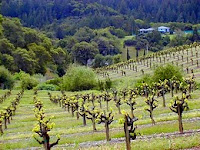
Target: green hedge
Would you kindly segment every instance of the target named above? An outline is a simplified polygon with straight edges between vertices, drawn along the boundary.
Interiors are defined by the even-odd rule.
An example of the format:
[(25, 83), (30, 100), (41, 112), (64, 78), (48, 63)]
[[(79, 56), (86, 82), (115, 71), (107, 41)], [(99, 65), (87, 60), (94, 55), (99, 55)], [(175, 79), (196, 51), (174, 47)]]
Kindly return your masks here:
[(38, 86), (33, 89), (41, 90), (45, 90), (54, 91), (58, 91), (60, 89), (59, 86), (53, 85), (55, 84), (49, 84), (43, 83), (38, 85), (36, 85)]

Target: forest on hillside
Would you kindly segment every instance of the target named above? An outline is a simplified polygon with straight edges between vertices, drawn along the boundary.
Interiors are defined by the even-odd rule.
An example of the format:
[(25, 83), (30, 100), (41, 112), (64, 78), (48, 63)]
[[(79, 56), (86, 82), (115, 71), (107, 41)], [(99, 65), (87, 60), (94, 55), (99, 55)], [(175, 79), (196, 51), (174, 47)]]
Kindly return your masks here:
[(114, 28), (108, 28), (96, 30), (93, 30), (87, 27), (81, 28), (72, 36), (66, 37), (61, 40), (53, 40), (49, 38), (44, 34), (37, 30), (25, 27), (23, 27), (18, 18), (13, 19), (0, 16), (0, 65), (4, 66), (13, 73), (21, 70), (27, 73), (31, 74), (35, 74), (39, 73), (45, 75), (46, 72), (51, 72), (60, 76), (64, 75), (69, 64), (75, 62), (82, 65), (87, 65), (89, 59), (94, 59), (97, 54), (101, 56), (104, 55), (106, 60), (111, 61), (110, 63), (115, 60), (116, 63), (120, 61), (120, 54), (119, 56), (120, 50), (119, 40), (115, 33), (122, 31)]
[[(200, 23), (200, 0), (194, 0), (191, 1), (187, 0), (145, 0), (145, 2), (142, 0), (83, 0), (76, 1), (74, 0), (3, 0), (1, 7), (1, 13), (6, 16), (15, 17), (19, 17), (22, 21), (23, 25), (31, 27), (36, 27), (50, 32), (54, 31), (56, 33), (56, 37), (62, 38), (66, 35), (73, 35), (76, 31), (76, 29), (85, 26), (89, 27), (93, 29), (102, 28), (113, 26), (116, 28), (120, 28), (124, 29), (128, 33), (136, 32), (138, 28), (143, 27), (149, 27), (149, 22), (175, 22), (196, 23)], [(139, 20), (143, 20), (142, 22)]]
[(40, 32), (29, 28), (23, 27), (18, 19), (11, 19), (0, 16), (0, 65), (4, 66), (13, 73), (22, 70), (30, 74), (40, 73), (45, 74), (48, 67), (51, 71), (59, 74), (64, 70), (69, 62), (69, 57), (68, 53), (59, 47), (56, 47), (50, 39)]

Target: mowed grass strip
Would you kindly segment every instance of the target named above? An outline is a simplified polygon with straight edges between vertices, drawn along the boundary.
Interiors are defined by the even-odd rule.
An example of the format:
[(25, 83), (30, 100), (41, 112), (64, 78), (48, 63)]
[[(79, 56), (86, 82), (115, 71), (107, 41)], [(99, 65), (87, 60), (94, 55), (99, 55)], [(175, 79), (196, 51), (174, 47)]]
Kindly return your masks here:
[[(105, 140), (105, 133), (103, 132), (91, 132), (87, 133), (84, 133), (68, 135), (61, 135), (61, 140), (59, 144), (78, 144), (83, 142), (96, 141)], [(137, 133), (141, 134), (142, 135), (148, 135), (164, 133), (178, 132), (178, 122), (173, 122), (175, 123), (170, 123), (170, 127), (168, 123), (157, 124), (153, 126), (148, 126), (140, 128), (138, 125), (138, 128)], [(33, 146), (33, 147), (37, 147), (40, 146), (39, 144), (34, 142), (34, 140), (31, 136), (31, 133), (29, 133), (27, 138), (25, 134), (17, 135), (14, 136), (20, 137), (17, 139), (13, 139), (6, 142), (6, 140), (2, 143), (4, 143), (4, 147), (8, 146), (11, 148), (28, 148), (29, 146), (28, 147), (29, 144)], [(184, 122), (183, 120), (184, 126), (184, 130), (199, 129), (200, 129), (200, 124), (199, 120), (195, 122)], [(124, 137), (123, 127), (120, 128), (122, 129), (112, 129), (110, 132), (111, 138), (119, 138)], [(52, 136), (52, 140), (55, 139), (55, 135), (59, 133), (59, 130), (56, 130), (56, 133), (54, 130), (49, 134)], [(16, 143), (20, 145), (20, 147), (15, 147)], [(26, 144), (23, 143), (26, 142)], [(10, 146), (13, 145), (13, 147)]]
[[(132, 141), (131, 144), (131, 148), (134, 150), (177, 150), (190, 148), (195, 147), (200, 147), (200, 134), (193, 134), (195, 135), (179, 137), (161, 138), (150, 139), (144, 140), (140, 140)], [(75, 147), (64, 147), (65, 149), (70, 150), (80, 149), (81, 150), (125, 150), (126, 148), (125, 143), (110, 144), (108, 143), (106, 144), (94, 147), (87, 147), (85, 148), (77, 146)]]

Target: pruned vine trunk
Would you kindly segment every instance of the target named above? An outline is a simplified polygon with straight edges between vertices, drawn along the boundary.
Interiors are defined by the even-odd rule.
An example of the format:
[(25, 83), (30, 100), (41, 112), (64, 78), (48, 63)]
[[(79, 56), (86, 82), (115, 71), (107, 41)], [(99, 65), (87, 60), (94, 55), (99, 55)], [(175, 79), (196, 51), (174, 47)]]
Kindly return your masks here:
[(126, 144), (126, 148), (127, 150), (131, 150), (130, 139), (130, 137), (128, 127), (127, 116), (125, 116), (125, 121), (124, 126), (125, 136)]
[(109, 125), (107, 121), (105, 123), (106, 135), (106, 140), (109, 141), (111, 140), (109, 134)]
[(182, 119), (182, 115), (180, 111), (180, 107), (178, 107), (178, 115), (179, 129), (180, 133), (183, 133), (183, 128)]

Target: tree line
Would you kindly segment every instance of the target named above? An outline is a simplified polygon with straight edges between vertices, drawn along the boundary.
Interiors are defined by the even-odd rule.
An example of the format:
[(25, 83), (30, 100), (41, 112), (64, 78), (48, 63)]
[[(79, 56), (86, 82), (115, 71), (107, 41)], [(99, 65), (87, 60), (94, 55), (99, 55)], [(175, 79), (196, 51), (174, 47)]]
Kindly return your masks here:
[[(74, 62), (83, 65), (87, 65), (89, 59), (93, 60), (97, 54), (109, 60), (105, 60), (104, 64), (108, 62), (110, 64), (114, 63), (113, 59), (115, 54), (120, 54), (120, 48), (119, 41), (118, 37), (124, 36), (124, 32), (122, 30), (111, 27), (97, 30), (93, 30), (87, 27), (80, 28), (73, 36), (68, 36), (60, 40), (53, 40), (49, 38), (41, 32), (37, 30), (23, 27), (19, 20), (15, 18), (13, 19), (0, 16), (0, 65), (4, 66), (12, 73), (23, 71), (32, 75), (37, 73), (44, 75), (49, 71), (60, 76), (64, 75), (70, 63)], [(120, 61), (120, 57), (118, 61), (116, 57), (116, 62)], [(111, 55), (107, 57), (107, 55)]]
[(138, 28), (145, 27), (149, 27), (151, 22), (176, 22), (195, 23), (199, 23), (200, 17), (199, 9), (200, 3), (198, 0), (189, 1), (185, 0), (179, 0), (175, 1), (167, 0), (146, 0), (145, 2), (142, 0), (114, 0), (110, 1), (102, 0), (85, 0), (81, 1), (69, 0), (24, 0), (22, 1), (18, 0), (13, 1), (2, 1), (1, 9), (1, 13), (6, 16), (17, 17), (21, 19), (23, 24), (30, 27), (36, 27), (47, 31), (50, 36), (60, 37), (59, 34), (72, 35), (77, 31), (75, 30), (85, 26), (93, 29), (102, 28), (113, 26), (116, 28), (120, 28), (124, 29), (128, 33), (136, 32)]
[(47, 68), (51, 68), (53, 72), (58, 73), (65, 69), (68, 62), (69, 57), (67, 51), (65, 51), (61, 48), (55, 46), (52, 41), (40, 32), (32, 29), (23, 27), (18, 19), (11, 19), (0, 16), (0, 29), (1, 27), (0, 36), (0, 65), (4, 66), (12, 72), (18, 72), (22, 70), (30, 74), (40, 73), (45, 75)]

